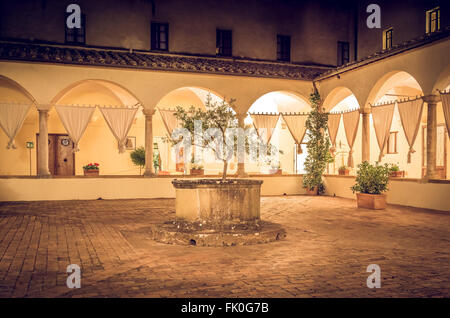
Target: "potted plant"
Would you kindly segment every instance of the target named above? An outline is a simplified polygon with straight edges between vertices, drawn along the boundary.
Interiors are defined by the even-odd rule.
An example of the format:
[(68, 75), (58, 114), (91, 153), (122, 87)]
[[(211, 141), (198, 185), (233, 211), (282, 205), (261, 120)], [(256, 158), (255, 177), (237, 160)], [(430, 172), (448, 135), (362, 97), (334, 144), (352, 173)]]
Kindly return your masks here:
[(363, 163), (359, 164), (356, 179), (356, 184), (351, 187), (353, 193), (357, 192), (357, 203), (358, 207), (373, 209), (384, 209), (386, 206), (386, 195), (384, 194), (388, 189), (389, 178), (390, 172), (390, 168), (388, 164), (380, 165), (377, 162), (376, 165), (372, 165), (365, 160)]
[(145, 148), (142, 146), (141, 146), (137, 148), (130, 153), (130, 157), (134, 165), (138, 166), (140, 170), (139, 174), (141, 174), (142, 168), (145, 167)]
[(343, 165), (340, 167), (339, 167), (338, 171), (339, 175), (349, 175), (349, 171), (350, 171), (347, 166)]
[(84, 174), (86, 176), (98, 176), (99, 174), (99, 164), (97, 163), (90, 163), (87, 165), (83, 166)]
[[(134, 165), (138, 166), (140, 170), (139, 174), (142, 174), (142, 170), (145, 166), (145, 149), (142, 145), (134, 150), (130, 153), (130, 157)], [(160, 165), (159, 154), (155, 152), (153, 154), (153, 164), (155, 171), (155, 173), (159, 173), (160, 169)]]
[(310, 96), (310, 100), (312, 107), (312, 109), (306, 121), (307, 135), (309, 139), (307, 145), (308, 154), (304, 164), (306, 173), (303, 176), (303, 186), (309, 194), (317, 195), (324, 192), (325, 188), (323, 182), (322, 177), (328, 163), (333, 162), (333, 158), (329, 151), (330, 145), (328, 134), (328, 115), (325, 111), (325, 109), (320, 109), (321, 104), (320, 95), (316, 89)]
[(390, 169), (390, 177), (404, 177), (405, 175), (405, 171), (401, 171), (398, 165), (396, 164), (391, 164)]
[(190, 174), (193, 175), (204, 175), (204, 169), (203, 165), (194, 163), (191, 163)]
[(269, 171), (270, 174), (279, 175), (283, 174), (282, 173), (281, 165), (280, 161), (276, 160), (271, 162), (271, 169)]

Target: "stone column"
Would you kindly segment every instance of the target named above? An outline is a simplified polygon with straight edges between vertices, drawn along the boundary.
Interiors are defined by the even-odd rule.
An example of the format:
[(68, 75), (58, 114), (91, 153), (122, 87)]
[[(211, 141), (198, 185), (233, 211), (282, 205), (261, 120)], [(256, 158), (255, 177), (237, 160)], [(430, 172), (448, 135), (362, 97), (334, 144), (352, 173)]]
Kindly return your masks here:
[(426, 173), (424, 178), (425, 180), (434, 179), (437, 177), (436, 172), (436, 162), (437, 140), (437, 113), (436, 106), (440, 99), (439, 95), (428, 95), (422, 97), (423, 101), (427, 103), (427, 128), (426, 151), (427, 155), (426, 166)]
[(145, 116), (145, 167), (144, 176), (150, 177), (155, 175), (154, 171), (153, 162), (153, 125), (152, 121), (153, 115), (156, 111), (153, 109), (145, 109), (144, 107), (143, 112)]
[(44, 106), (40, 106), (43, 108), (38, 108), (39, 116), (39, 127), (38, 150), (38, 154), (37, 152), (38, 160), (38, 168), (37, 173), (38, 177), (45, 178), (51, 177), (49, 169), (49, 158), (48, 135), (48, 119), (50, 107)]
[[(237, 176), (240, 177), (247, 177), (248, 175), (245, 171), (245, 150), (237, 153), (238, 161), (237, 172)], [(248, 114), (244, 113), (242, 114), (237, 114), (238, 122), (238, 127), (243, 129), (245, 132), (245, 119), (247, 115)]]
[(370, 162), (370, 109), (366, 108), (361, 110), (362, 118), (362, 159), (363, 163), (365, 161)]

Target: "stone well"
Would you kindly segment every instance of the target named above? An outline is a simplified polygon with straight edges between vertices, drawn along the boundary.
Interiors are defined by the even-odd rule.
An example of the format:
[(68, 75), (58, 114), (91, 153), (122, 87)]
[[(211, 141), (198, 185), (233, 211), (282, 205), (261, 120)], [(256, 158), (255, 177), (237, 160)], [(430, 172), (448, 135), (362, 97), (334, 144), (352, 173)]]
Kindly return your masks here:
[(175, 180), (171, 181), (176, 189), (176, 216), (178, 220), (190, 222), (204, 222), (214, 224), (238, 223), (242, 221), (255, 221), (260, 219), (260, 192), (262, 180), (232, 179), (224, 181), (217, 179), (195, 179)]
[(172, 182), (176, 190), (176, 219), (151, 226), (152, 235), (155, 240), (162, 243), (188, 245), (207, 246), (231, 246), (264, 243), (280, 240), (286, 236), (286, 232), (280, 225), (270, 222), (260, 220), (260, 200), (261, 180), (235, 179), (230, 179), (223, 181), (219, 179), (189, 179), (179, 180), (175, 179)]

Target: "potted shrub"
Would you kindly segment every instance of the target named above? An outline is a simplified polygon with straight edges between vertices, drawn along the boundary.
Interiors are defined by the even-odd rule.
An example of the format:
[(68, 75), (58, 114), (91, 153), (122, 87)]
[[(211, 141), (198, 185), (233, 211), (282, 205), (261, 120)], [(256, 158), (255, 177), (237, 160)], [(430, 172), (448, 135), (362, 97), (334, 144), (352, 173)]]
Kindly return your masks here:
[[(142, 170), (145, 166), (145, 149), (142, 145), (134, 150), (130, 153), (130, 157), (134, 165), (138, 166), (140, 170), (139, 174), (142, 174)], [(155, 170), (155, 174), (159, 174), (160, 168), (160, 162), (158, 153), (153, 152), (153, 165)]]
[(190, 173), (192, 175), (204, 175), (204, 169), (203, 165), (194, 163), (191, 164)]
[(339, 167), (338, 171), (339, 175), (349, 175), (349, 171), (350, 171), (347, 166), (343, 165), (340, 167)]
[(404, 177), (405, 175), (405, 171), (401, 171), (398, 165), (394, 164), (391, 164), (390, 169), (390, 177)]
[(281, 163), (278, 161), (272, 161), (271, 164), (271, 169), (269, 169), (269, 173), (272, 174), (276, 175), (280, 175), (282, 174)]
[(388, 189), (390, 169), (389, 164), (379, 165), (377, 162), (376, 165), (371, 165), (366, 161), (358, 165), (358, 169), (356, 179), (356, 184), (351, 187), (353, 193), (357, 192), (357, 203), (358, 207), (373, 209), (384, 209), (386, 206), (386, 195), (384, 194)]
[(326, 169), (327, 164), (333, 161), (333, 157), (329, 151), (330, 145), (328, 134), (328, 115), (325, 111), (325, 109), (320, 109), (321, 102), (319, 93), (315, 90), (310, 96), (310, 100), (312, 107), (312, 109), (306, 121), (307, 135), (309, 139), (307, 145), (308, 154), (305, 160), (304, 168), (306, 172), (303, 176), (303, 186), (309, 194), (317, 195), (324, 192), (325, 188), (323, 183), (322, 176)]
[(83, 166), (84, 174), (86, 176), (98, 176), (99, 174), (99, 164), (97, 163), (90, 163), (87, 165)]

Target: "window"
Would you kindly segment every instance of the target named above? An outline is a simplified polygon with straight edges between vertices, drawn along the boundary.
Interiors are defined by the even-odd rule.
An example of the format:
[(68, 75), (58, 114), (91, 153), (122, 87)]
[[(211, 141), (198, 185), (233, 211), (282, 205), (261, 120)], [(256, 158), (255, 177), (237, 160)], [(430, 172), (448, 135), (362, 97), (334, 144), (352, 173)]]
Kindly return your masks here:
[(290, 61), (290, 46), (291, 40), (290, 36), (281, 35), (277, 35), (277, 60), (282, 61)]
[(81, 27), (79, 28), (68, 28), (66, 23), (68, 16), (72, 13), (66, 13), (64, 22), (65, 28), (65, 43), (70, 44), (85, 44), (86, 36), (85, 38), (85, 33), (86, 21), (85, 14), (81, 14)]
[(232, 56), (232, 31), (230, 30), (223, 30), (217, 29), (216, 34), (216, 54), (219, 56)]
[(390, 132), (389, 138), (387, 144), (387, 153), (390, 154), (397, 154), (397, 139), (398, 131), (392, 131), (394, 132)]
[(394, 29), (390, 28), (384, 31), (383, 32), (383, 50), (387, 50), (392, 48), (392, 38), (393, 30)]
[(337, 66), (340, 66), (346, 64), (350, 61), (349, 58), (349, 43), (347, 42), (343, 42), (339, 41), (338, 43), (337, 54)]
[(151, 50), (159, 50), (168, 51), (169, 24), (165, 23), (156, 23), (152, 22), (151, 25)]
[(437, 7), (433, 9), (426, 12), (426, 33), (431, 33), (440, 30), (440, 9), (441, 8)]

